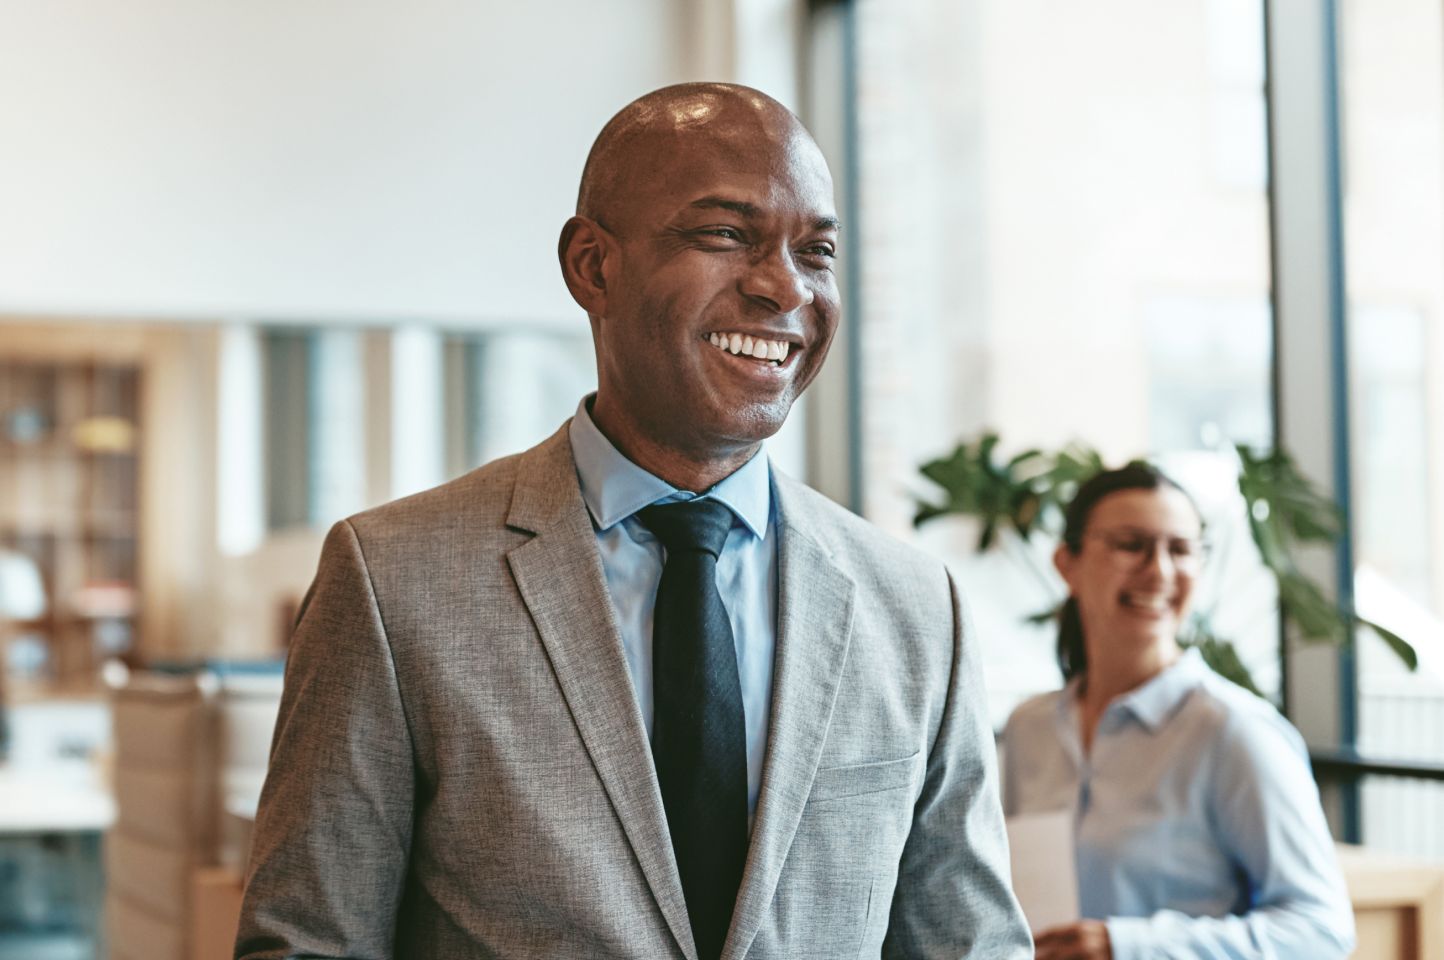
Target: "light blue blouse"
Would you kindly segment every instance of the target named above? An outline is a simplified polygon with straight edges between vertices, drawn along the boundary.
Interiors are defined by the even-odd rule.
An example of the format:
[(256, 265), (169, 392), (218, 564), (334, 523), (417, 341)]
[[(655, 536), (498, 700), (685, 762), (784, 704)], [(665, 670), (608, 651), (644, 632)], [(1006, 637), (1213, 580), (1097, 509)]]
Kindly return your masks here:
[(1354, 945), (1353, 914), (1300, 735), (1271, 705), (1216, 675), (1192, 649), (1154, 679), (1112, 702), (1102, 716), (1090, 755), (1083, 755), (1079, 733), (1076, 678), (1062, 690), (1033, 698), (1015, 709), (1004, 734), (1004, 802), (1008, 815), (1073, 808), (1081, 916), (1107, 921), (1115, 960), (1251, 958), (1274, 960), (1329, 960), (1348, 956)]

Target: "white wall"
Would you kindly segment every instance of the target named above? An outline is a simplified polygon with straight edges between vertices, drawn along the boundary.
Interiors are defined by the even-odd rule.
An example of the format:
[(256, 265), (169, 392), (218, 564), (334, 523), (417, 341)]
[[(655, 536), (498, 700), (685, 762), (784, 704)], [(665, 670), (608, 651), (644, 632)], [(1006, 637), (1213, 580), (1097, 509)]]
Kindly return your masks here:
[(447, 0), (201, 0), (0, 0), (0, 314), (497, 322), (583, 322), (557, 274), (554, 251), (558, 228), (571, 212), (585, 152), (606, 118), (635, 96), (686, 76), (678, 0), (548, 0), (531, 3)]

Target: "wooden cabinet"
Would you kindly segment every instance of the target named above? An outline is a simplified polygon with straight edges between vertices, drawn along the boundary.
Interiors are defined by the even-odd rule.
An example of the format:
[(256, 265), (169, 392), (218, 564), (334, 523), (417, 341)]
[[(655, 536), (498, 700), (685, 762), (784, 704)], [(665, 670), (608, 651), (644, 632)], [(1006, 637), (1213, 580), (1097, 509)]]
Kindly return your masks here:
[(27, 556), (39, 568), (49, 603), (41, 618), (8, 625), (12, 682), (18, 693), (89, 692), (99, 661), (108, 655), (124, 653), (132, 645), (138, 580), (138, 453), (142, 441), (139, 419), (140, 367), (123, 364), (22, 362), (0, 360), (0, 548)]
[(1358, 960), (1444, 960), (1444, 863), (1405, 857), (1349, 845), (1339, 845), (1338, 852), (1354, 908), (1358, 940), (1354, 957)]

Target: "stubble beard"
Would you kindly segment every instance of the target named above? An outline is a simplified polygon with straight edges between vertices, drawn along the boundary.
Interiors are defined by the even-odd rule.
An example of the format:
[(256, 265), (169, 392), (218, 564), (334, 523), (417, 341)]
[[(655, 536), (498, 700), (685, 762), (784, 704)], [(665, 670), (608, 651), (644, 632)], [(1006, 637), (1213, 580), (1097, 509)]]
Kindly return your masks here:
[(632, 407), (652, 437), (695, 459), (706, 459), (755, 445), (774, 435), (784, 424), (798, 393), (795, 377), (780, 394), (770, 398), (742, 398), (734, 403), (704, 375), (705, 351), (717, 349), (701, 341), (701, 332), (695, 333), (696, 343), (681, 342), (675, 330), (686, 325), (673, 320), (675, 313), (665, 298), (642, 302), (643, 315), (654, 319), (643, 327), (649, 343), (644, 356), (687, 359), (671, 366), (663, 389), (658, 391), (655, 364), (641, 363), (627, 371), (631, 384), (644, 386), (633, 390)]

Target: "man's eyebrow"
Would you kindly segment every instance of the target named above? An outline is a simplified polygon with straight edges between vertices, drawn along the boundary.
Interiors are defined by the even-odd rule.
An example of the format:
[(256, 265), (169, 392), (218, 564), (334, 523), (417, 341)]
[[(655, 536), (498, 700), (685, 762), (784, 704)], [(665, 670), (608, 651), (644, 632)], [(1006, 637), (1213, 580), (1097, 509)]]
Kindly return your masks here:
[[(763, 214), (759, 207), (749, 202), (733, 200), (718, 196), (709, 196), (693, 201), (689, 206), (694, 209), (722, 209), (730, 211), (748, 219), (760, 219)], [(814, 230), (840, 229), (841, 221), (835, 217), (821, 217), (814, 220), (812, 226)]]
[(692, 202), (690, 206), (696, 209), (724, 209), (738, 214), (749, 219), (760, 219), (762, 215), (760, 208), (753, 204), (745, 201), (732, 200), (717, 196), (708, 196)]

